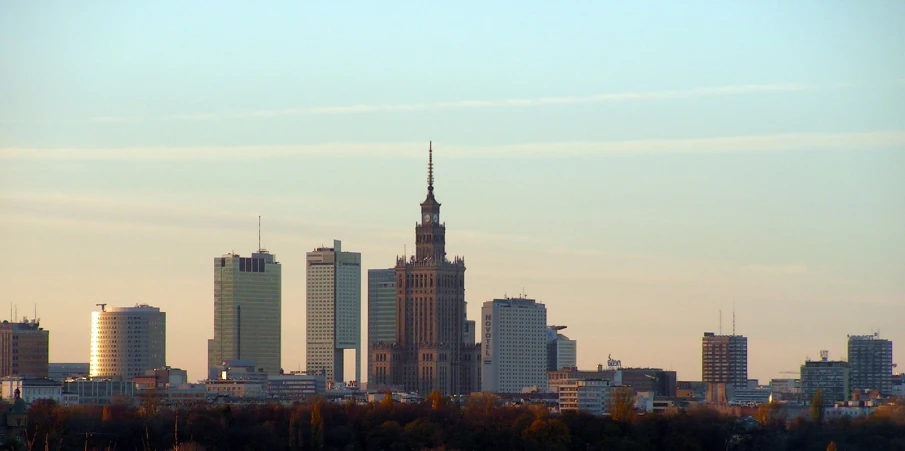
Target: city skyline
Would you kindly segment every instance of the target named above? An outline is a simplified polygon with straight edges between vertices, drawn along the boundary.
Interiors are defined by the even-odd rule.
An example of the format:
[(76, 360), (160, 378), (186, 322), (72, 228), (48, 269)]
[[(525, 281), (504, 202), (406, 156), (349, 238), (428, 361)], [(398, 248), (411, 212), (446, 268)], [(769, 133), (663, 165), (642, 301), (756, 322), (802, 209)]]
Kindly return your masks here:
[[(570, 11), (533, 3), (517, 10), (493, 6), (421, 5), (416, 8), (360, 4), (341, 11), (308, 5), (269, 11), (249, 6), (214, 10), (196, 5), (126, 7), (9, 4), (0, 18), (0, 50), (7, 58), (0, 80), (0, 246), (9, 258), (0, 260), (0, 301), (37, 316), (51, 334), (50, 361), (86, 362), (89, 354), (91, 312), (96, 303), (153, 305), (168, 313), (167, 362), (199, 380), (206, 372), (206, 346), (213, 330), (210, 257), (257, 248), (257, 216), (262, 215), (262, 242), (283, 264), (282, 363), (286, 371), (305, 369), (305, 253), (336, 238), (362, 254), (362, 287), (367, 269), (390, 268), (398, 255), (415, 253), (410, 234), (424, 187), (424, 156), (429, 139), (435, 141), (436, 176), (455, 253), (468, 257), (467, 317), (476, 319), (484, 302), (523, 291), (547, 305), (549, 324), (563, 324), (579, 346), (578, 367), (593, 368), (610, 354), (627, 365), (674, 369), (681, 380), (701, 380), (701, 334), (729, 328), (728, 312), (736, 311), (737, 333), (748, 338), (748, 376), (766, 382), (828, 348), (833, 361), (846, 356), (846, 334), (873, 334), (905, 344), (898, 318), (905, 317), (905, 122), (905, 45), (898, 30), (905, 5), (711, 5), (692, 3), (677, 5), (586, 5)], [(893, 348), (893, 363), (905, 363), (905, 347)]]

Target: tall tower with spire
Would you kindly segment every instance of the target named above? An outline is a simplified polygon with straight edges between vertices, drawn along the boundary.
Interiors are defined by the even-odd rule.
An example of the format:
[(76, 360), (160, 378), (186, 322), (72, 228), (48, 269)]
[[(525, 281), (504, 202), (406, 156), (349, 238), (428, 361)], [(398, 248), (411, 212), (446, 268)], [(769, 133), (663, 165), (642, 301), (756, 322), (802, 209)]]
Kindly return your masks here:
[(396, 283), (396, 344), (376, 344), (371, 351), (373, 355), (373, 379), (368, 385), (395, 388), (427, 394), (435, 389), (445, 395), (465, 394), (479, 390), (480, 385), (477, 376), (478, 348), (473, 344), (465, 343), (465, 263), (462, 257), (448, 258), (446, 252), (446, 226), (440, 219), (440, 203), (435, 199), (432, 149), (432, 144), (429, 148), (427, 191), (415, 229), (416, 252), (414, 256), (397, 257), (395, 269)]

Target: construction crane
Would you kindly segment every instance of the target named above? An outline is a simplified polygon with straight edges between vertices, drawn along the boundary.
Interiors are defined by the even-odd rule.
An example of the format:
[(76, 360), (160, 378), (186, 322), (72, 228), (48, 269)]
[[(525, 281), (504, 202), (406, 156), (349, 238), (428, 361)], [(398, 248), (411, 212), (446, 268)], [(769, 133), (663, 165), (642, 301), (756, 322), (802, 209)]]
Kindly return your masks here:
[(104, 312), (105, 312), (105, 306), (108, 304), (104, 303), (100, 303), (95, 305), (101, 307), (101, 311)]

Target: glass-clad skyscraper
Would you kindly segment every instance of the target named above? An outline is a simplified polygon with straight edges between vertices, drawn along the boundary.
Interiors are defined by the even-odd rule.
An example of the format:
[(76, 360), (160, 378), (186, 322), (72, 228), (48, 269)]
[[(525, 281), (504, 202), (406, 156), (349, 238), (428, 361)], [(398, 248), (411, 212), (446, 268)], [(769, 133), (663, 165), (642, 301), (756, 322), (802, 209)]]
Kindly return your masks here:
[(208, 371), (220, 367), (223, 362), (238, 359), (250, 361), (256, 370), (272, 375), (280, 375), (281, 365), (281, 266), (267, 250), (260, 250), (249, 258), (230, 253), (214, 259), (214, 337), (208, 341)]

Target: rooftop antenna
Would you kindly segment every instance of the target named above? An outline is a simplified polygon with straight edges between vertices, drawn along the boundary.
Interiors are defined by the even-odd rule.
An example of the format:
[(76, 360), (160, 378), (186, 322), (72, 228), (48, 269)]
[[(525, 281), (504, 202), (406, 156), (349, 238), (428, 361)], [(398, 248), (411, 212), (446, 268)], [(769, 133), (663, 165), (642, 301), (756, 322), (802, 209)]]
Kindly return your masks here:
[(736, 330), (735, 324), (736, 326), (735, 317), (735, 303), (733, 303), (733, 313), (732, 322), (732, 335), (735, 336), (735, 328)]
[(261, 244), (261, 217), (259, 214), (258, 219), (258, 249), (260, 253), (262, 249)]
[(720, 308), (719, 313), (719, 335), (722, 335), (722, 311)]

